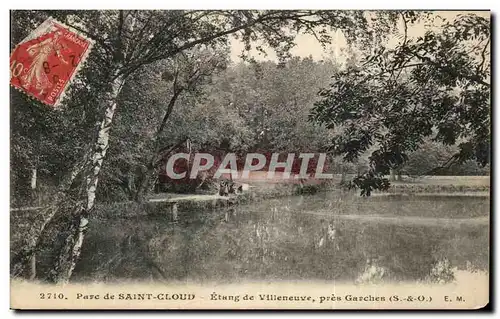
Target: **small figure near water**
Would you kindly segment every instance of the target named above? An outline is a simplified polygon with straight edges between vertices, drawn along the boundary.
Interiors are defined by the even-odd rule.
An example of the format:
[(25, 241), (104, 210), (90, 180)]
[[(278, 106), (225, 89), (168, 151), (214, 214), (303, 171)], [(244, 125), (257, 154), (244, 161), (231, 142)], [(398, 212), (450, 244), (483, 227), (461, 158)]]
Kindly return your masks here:
[(239, 194), (243, 193), (244, 188), (245, 188), (243, 184), (238, 185), (232, 181), (222, 180), (219, 183), (219, 195), (222, 196), (228, 196), (231, 194)]

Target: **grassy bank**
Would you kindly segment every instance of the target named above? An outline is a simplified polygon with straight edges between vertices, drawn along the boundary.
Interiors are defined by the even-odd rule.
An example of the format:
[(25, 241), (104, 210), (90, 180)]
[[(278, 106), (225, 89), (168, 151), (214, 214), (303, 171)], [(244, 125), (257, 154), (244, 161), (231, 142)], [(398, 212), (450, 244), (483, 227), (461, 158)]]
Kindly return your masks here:
[(490, 176), (428, 176), (430, 177), (412, 178), (407, 178), (402, 181), (391, 182), (391, 186), (388, 192), (391, 193), (403, 193), (407, 194), (418, 193), (464, 193), (485, 192), (489, 192), (490, 188)]
[(300, 188), (300, 186), (292, 184), (270, 184), (254, 185), (249, 191), (239, 194), (226, 197), (210, 195), (190, 195), (168, 194), (158, 194), (150, 199), (156, 200), (142, 203), (132, 202), (125, 202), (103, 205), (99, 205), (94, 218), (110, 218), (123, 217), (123, 218), (141, 215), (165, 215), (170, 216), (174, 204), (176, 204), (176, 208), (179, 213), (188, 211), (199, 210), (218, 210), (227, 208), (235, 205), (239, 205), (253, 202), (257, 202), (300, 194), (313, 194), (317, 192), (336, 189), (337, 187), (329, 182), (317, 185), (310, 185)]
[[(175, 202), (178, 213), (196, 210), (218, 210), (238, 205), (297, 195), (310, 195), (322, 192), (335, 191), (340, 189), (338, 183), (330, 181), (325, 181), (321, 183), (305, 185), (302, 187), (296, 184), (264, 183), (253, 184), (249, 191), (228, 197), (222, 197), (210, 194), (210, 195), (179, 194), (165, 193), (157, 194), (149, 199), (158, 201), (141, 203), (133, 202), (125, 202), (103, 205), (99, 205), (94, 218), (115, 218), (120, 217), (125, 218), (144, 215), (170, 216)], [(434, 176), (415, 179), (407, 178), (402, 181), (392, 182), (390, 189), (386, 192), (375, 192), (372, 196), (387, 195), (423, 195), (462, 196), (487, 196), (490, 189), (490, 180), (488, 176)], [(358, 193), (357, 189), (352, 191), (354, 196)]]

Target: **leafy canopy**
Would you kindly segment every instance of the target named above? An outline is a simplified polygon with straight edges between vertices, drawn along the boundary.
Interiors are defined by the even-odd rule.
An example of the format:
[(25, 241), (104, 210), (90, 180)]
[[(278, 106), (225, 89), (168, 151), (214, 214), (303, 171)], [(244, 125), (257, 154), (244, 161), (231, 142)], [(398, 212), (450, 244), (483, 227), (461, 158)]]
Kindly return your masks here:
[[(334, 74), (330, 87), (320, 91), (321, 99), (315, 106), (311, 114), (311, 120), (326, 124), (329, 128), (340, 127), (331, 142), (331, 150), (334, 155), (342, 155), (345, 161), (355, 161), (362, 153), (369, 152), (370, 169), (353, 180), (352, 186), (361, 188), (364, 195), (370, 195), (372, 190), (389, 188), (389, 182), (382, 177), (392, 169), (400, 167), (408, 160), (408, 154), (418, 149), (426, 138), (448, 145), (459, 144), (459, 150), (450, 160), (448, 165), (474, 160), (483, 167), (489, 162), (490, 134), (490, 20), (472, 13), (459, 15), (451, 22), (436, 16), (411, 12), (399, 12), (403, 28), (395, 47), (386, 42), (379, 45), (359, 63), (350, 65), (344, 71)], [(424, 22), (434, 26), (418, 37), (410, 37), (408, 30)]]

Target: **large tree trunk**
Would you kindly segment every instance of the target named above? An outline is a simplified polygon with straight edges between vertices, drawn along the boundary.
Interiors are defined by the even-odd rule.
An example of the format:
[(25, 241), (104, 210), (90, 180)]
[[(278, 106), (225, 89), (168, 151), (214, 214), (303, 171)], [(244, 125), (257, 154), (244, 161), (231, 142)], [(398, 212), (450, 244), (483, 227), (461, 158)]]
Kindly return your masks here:
[[(155, 150), (152, 156), (148, 161), (146, 165), (146, 171), (136, 193), (135, 200), (139, 202), (142, 202), (150, 186), (151, 180), (153, 176), (156, 172), (156, 168), (158, 157), (164, 150), (160, 150), (158, 144), (160, 135), (162, 134), (166, 126), (168, 120), (173, 111), (176, 102), (181, 93), (185, 90), (183, 87), (176, 87), (177, 79), (177, 73), (174, 82), (174, 92), (167, 106), (167, 109), (157, 130), (155, 136)], [(170, 151), (173, 149), (171, 147)]]
[(124, 78), (118, 77), (112, 82), (112, 90), (103, 98), (106, 105), (105, 113), (99, 129), (97, 139), (91, 156), (86, 179), (86, 205), (81, 207), (75, 207), (72, 213), (72, 222), (69, 223), (67, 231), (69, 233), (61, 250), (50, 275), (50, 280), (57, 283), (67, 283), (70, 278), (78, 260), (89, 221), (89, 217), (93, 210), (100, 171), (109, 145), (109, 140), (110, 130), (117, 105), (117, 98), (124, 84)]
[[(144, 200), (145, 196), (151, 185), (151, 181), (156, 179), (154, 178), (157, 173), (157, 167), (160, 162), (161, 157), (168, 155), (177, 148), (186, 142), (187, 138), (184, 138), (176, 144), (166, 147), (159, 149), (157, 148), (149, 161), (147, 165), (140, 184), (135, 195), (135, 199), (137, 202), (141, 202)], [(189, 175), (189, 172), (186, 174)], [(166, 118), (164, 121), (166, 122)]]

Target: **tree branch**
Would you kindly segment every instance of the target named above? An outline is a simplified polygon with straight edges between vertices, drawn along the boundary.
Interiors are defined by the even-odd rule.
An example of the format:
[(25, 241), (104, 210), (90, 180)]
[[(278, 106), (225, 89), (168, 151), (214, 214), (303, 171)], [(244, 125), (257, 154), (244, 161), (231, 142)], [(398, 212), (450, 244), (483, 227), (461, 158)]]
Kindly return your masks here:
[(114, 53), (113, 59), (117, 62), (121, 62), (122, 61), (124, 57), (123, 46), (123, 41), (122, 37), (124, 25), (124, 19), (125, 21), (124, 14), (124, 10), (119, 10), (119, 18), (117, 34), (116, 43), (116, 49)]
[(107, 53), (112, 55), (113, 51), (111, 47), (106, 43), (104, 39), (100, 37), (95, 34), (85, 30), (77, 26), (70, 24), (66, 18), (65, 23), (66, 25), (89, 37), (99, 43)]
[(408, 27), (407, 22), (404, 16), (404, 12), (401, 12), (401, 16), (404, 24), (404, 38), (403, 42), (401, 46), (403, 49), (406, 45), (407, 39)]
[(385, 70), (374, 75), (369, 75), (365, 78), (356, 84), (357, 85), (359, 85), (365, 83), (370, 80), (377, 78), (385, 74), (392, 73), (397, 70), (413, 67), (423, 65), (425, 65), (425, 63), (419, 62), (420, 63), (407, 64), (399, 67), (388, 69), (390, 70)]
[(442, 169), (446, 169), (451, 167), (452, 165), (456, 163), (457, 156), (455, 154), (449, 158), (443, 165), (436, 167), (435, 167), (419, 175), (421, 176), (425, 176), (436, 173), (438, 171)]
[[(139, 59), (129, 67), (126, 68), (118, 72), (117, 76), (124, 75), (128, 75), (132, 73), (140, 67), (144, 65), (149, 64), (158, 60), (165, 59), (173, 56), (181, 52), (189, 49), (199, 44), (206, 43), (227, 35), (235, 33), (239, 31), (253, 26), (259, 23), (273, 18), (272, 15), (274, 13), (267, 13), (254, 20), (242, 24), (224, 31), (218, 32), (206, 37), (191, 41), (184, 44), (178, 47), (173, 50), (151, 57), (147, 59)], [(282, 17), (279, 19), (288, 19), (291, 17)]]
[(482, 60), (480, 64), (477, 69), (477, 73), (481, 72), (482, 71), (485, 60), (485, 54), (486, 50), (488, 47), (490, 43), (490, 38), (488, 38), (488, 40), (481, 53)]
[(187, 141), (189, 139), (186, 137), (182, 139), (177, 143), (176, 144), (164, 147), (157, 151), (156, 158), (156, 160), (152, 163), (153, 165), (153, 167), (155, 167), (160, 163), (164, 156), (170, 153), (174, 150), (179, 147)]
[[(426, 62), (433, 66), (442, 71), (447, 71), (445, 67), (434, 61), (430, 58), (425, 56), (420, 55), (416, 52), (412, 52), (413, 55), (421, 60)], [(479, 84), (486, 85), (484, 86), (490, 87), (490, 84), (481, 79), (479, 76), (471, 76), (464, 74), (460, 74), (459, 76), (463, 78)]]
[(156, 140), (158, 141), (159, 137), (163, 132), (165, 128), (167, 122), (172, 112), (176, 102), (179, 96), (182, 92), (184, 89), (184, 87), (177, 87), (177, 89), (175, 84), (176, 80), (174, 82), (174, 91), (172, 96), (167, 106), (167, 108), (166, 112), (158, 129), (156, 133)]

